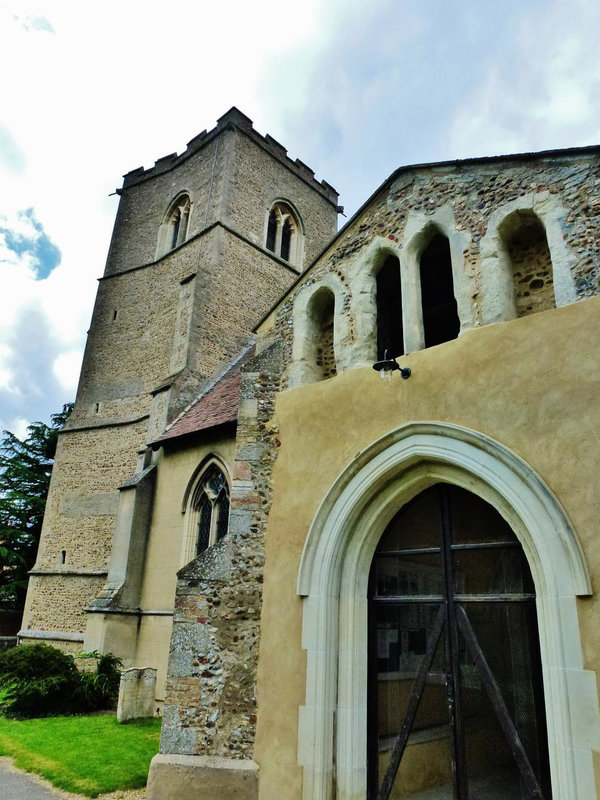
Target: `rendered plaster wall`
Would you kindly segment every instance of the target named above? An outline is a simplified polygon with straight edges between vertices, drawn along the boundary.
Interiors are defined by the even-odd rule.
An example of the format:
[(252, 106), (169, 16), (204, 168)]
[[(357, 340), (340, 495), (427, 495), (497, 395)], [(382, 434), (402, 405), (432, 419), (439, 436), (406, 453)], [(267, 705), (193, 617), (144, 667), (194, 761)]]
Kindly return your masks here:
[(203, 436), (187, 437), (179, 441), (172, 442), (162, 449), (158, 463), (157, 478), (151, 528), (148, 540), (144, 568), (140, 606), (142, 611), (134, 663), (139, 667), (150, 666), (157, 668), (157, 699), (164, 700), (166, 673), (171, 632), (177, 573), (185, 565), (182, 560), (183, 540), (186, 518), (182, 510), (186, 490), (195, 477), (198, 468), (209, 456), (216, 456), (229, 470), (229, 480), (233, 465), (235, 445), (235, 429), (229, 428), (227, 432), (215, 433), (209, 431)]
[(564, 307), (466, 332), (457, 340), (401, 358), (414, 371), (409, 381), (382, 382), (371, 368), (350, 370), (332, 379), (286, 391), (278, 396), (275, 415), (270, 424), (281, 442), (272, 477), (272, 505), (267, 525), (258, 681), (258, 718), (254, 758), (260, 766), (259, 800), (300, 800), (302, 775), (298, 762), (298, 708), (305, 703), (306, 655), (301, 642), (302, 602), (296, 593), (299, 564), (308, 529), (329, 487), (356, 455), (383, 434), (413, 420), (433, 420), (452, 423), (484, 433), (505, 445), (526, 461), (550, 487), (565, 510), (580, 540), (592, 578), (594, 596), (577, 601), (586, 669), (600, 671), (600, 636), (597, 621), (600, 610), (600, 540), (597, 535), (598, 436), (600, 413), (597, 402), (599, 365), (596, 343), (590, 333), (600, 329), (600, 298), (592, 298)]

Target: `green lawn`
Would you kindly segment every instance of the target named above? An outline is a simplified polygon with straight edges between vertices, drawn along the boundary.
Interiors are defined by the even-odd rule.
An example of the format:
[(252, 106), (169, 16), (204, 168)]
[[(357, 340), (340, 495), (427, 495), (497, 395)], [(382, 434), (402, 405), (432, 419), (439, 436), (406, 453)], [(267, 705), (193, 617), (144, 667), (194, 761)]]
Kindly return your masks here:
[(150, 760), (158, 751), (160, 728), (160, 719), (139, 720), (120, 725), (114, 716), (90, 716), (86, 717), (60, 717), (15, 721), (0, 717), (0, 755), (12, 756), (16, 767), (39, 774), (60, 789), (90, 797), (119, 789), (131, 789), (145, 786)]

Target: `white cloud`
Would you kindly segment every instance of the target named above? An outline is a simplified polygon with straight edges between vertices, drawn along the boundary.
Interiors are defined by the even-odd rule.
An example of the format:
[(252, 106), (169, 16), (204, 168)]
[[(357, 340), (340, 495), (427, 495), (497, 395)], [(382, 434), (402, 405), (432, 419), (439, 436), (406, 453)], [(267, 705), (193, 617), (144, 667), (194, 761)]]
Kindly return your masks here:
[(27, 419), (20, 417), (16, 417), (12, 422), (10, 430), (15, 435), (20, 439), (23, 440), (27, 437), (28, 433), (27, 429), (30, 423)]
[(68, 395), (74, 397), (76, 392), (81, 364), (82, 352), (79, 350), (73, 350), (60, 354), (55, 360), (53, 366), (53, 372)]
[[(3, 77), (0, 135), (0, 210), (15, 225), (28, 226), (17, 214), (30, 207), (63, 256), (60, 264), (46, 279), (37, 281), (31, 253), (16, 254), (0, 236), (0, 414), (1, 420), (46, 418), (73, 396), (74, 379), (91, 313), (97, 278), (102, 274), (118, 200), (109, 196), (121, 182), (120, 174), (177, 150), (234, 104), (253, 119), (258, 130), (271, 134), (342, 192), (342, 201), (354, 210), (396, 166), (414, 161), (578, 144), (599, 138), (599, 66), (595, 36), (600, 24), (600, 7), (589, 1), (506, 0), (503, 4), (423, 0), (305, 0), (300, 7), (275, 0), (236, 0), (211, 4), (180, 0), (174, 13), (142, 0), (75, 3), (70, 0), (4, 0), (0, 5), (0, 73)], [(8, 387), (21, 393), (18, 409)]]
[(557, 148), (597, 143), (600, 139), (600, 64), (597, 53), (597, 32), (600, 27), (600, 5), (588, 0), (576, 0), (568, 4), (553, 0), (545, 5), (543, 13), (525, 9), (511, 41), (510, 58), (497, 58), (484, 73), (482, 82), (463, 101), (450, 125), (448, 156), (456, 157)]

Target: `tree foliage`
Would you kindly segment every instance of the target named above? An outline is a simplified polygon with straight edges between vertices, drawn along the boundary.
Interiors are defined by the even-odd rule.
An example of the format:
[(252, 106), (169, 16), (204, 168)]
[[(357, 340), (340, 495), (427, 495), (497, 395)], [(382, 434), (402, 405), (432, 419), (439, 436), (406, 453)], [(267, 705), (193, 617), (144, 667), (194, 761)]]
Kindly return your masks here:
[(28, 436), (22, 441), (10, 431), (4, 431), (0, 444), (0, 606), (19, 608), (23, 606), (27, 585), (27, 574), (34, 564), (41, 532), (45, 506), (53, 463), (57, 445), (58, 433), (65, 423), (74, 404), (64, 404), (62, 411), (52, 415), (50, 425), (36, 421), (27, 427)]

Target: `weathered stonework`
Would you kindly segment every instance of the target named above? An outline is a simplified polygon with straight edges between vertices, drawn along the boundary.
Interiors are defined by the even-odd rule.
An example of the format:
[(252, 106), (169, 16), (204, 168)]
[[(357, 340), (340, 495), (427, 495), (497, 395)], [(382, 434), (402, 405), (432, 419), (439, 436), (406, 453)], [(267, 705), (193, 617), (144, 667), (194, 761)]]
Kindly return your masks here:
[[(499, 230), (490, 251), (489, 238), (505, 219), (522, 209), (545, 224), (554, 266), (554, 285), (558, 305), (599, 292), (600, 274), (598, 270), (600, 205), (597, 195), (600, 184), (600, 164), (597, 152), (582, 150), (557, 154), (502, 159), (501, 168), (497, 159), (403, 168), (393, 175), (344, 229), (302, 280), (283, 298), (274, 311), (272, 330), (284, 343), (285, 385), (314, 381), (310, 368), (298, 365), (299, 349), (293, 350), (295, 319), (292, 310), (304, 295), (336, 282), (336, 351), (337, 371), (375, 361), (374, 330), (366, 343), (362, 296), (375, 296), (374, 278), (365, 284), (366, 274), (389, 254), (399, 257), (402, 277), (406, 352), (422, 349), (418, 279), (418, 256), (431, 233), (437, 230), (450, 237), (455, 293), (458, 303), (462, 331), (488, 323), (517, 316), (516, 302), (523, 315), (555, 304), (548, 287), (533, 308), (524, 293), (531, 290), (531, 280), (542, 280), (547, 288), (550, 280), (548, 260), (537, 244), (532, 259), (538, 264), (525, 289), (518, 283), (514, 289), (510, 272), (510, 254)], [(492, 311), (500, 294), (501, 312)], [(530, 273), (517, 269), (517, 281)]]
[[(336, 193), (272, 139), (258, 135), (244, 116), (234, 109), (184, 151), (126, 175), (105, 277), (101, 280), (75, 411), (61, 439), (39, 559), (32, 577), (24, 635), (76, 649), (85, 634), (93, 649), (114, 650), (132, 665), (157, 667), (156, 709), (164, 698), (160, 754), (152, 761), (148, 800), (188, 797), (306, 800), (363, 800), (366, 795), (369, 644), (366, 598), (373, 547), (392, 516), (417, 493), (438, 481), (453, 483), (495, 507), (521, 542), (535, 582), (553, 796), (584, 800), (595, 797), (593, 750), (600, 752), (600, 721), (595, 680), (600, 664), (597, 630), (598, 590), (596, 471), (598, 347), (589, 332), (598, 328), (600, 283), (600, 156), (596, 148), (408, 167), (397, 170), (333, 239)], [(380, 382), (374, 371), (382, 298), (377, 297), (379, 269), (399, 269), (404, 353), (400, 362), (413, 370), (409, 381)], [(421, 258), (445, 258), (436, 281), (450, 288), (441, 310), (453, 314), (451, 337), (430, 339)], [(276, 203), (291, 209), (299, 229), (298, 263), (287, 263), (265, 248), (269, 213)], [(188, 239), (165, 254), (165, 227), (178, 197), (189, 198)], [(419, 764), (427, 737), (408, 743)], [(253, 324), (257, 337), (254, 357), (248, 345)], [(416, 769), (411, 778), (421, 791), (423, 775)], [(210, 482), (217, 473), (220, 482), (210, 500)]]
[(278, 346), (274, 345), (244, 366), (240, 395), (241, 399), (228, 536), (203, 553), (180, 572), (178, 578), (160, 752), (245, 759), (252, 757), (256, 720), (256, 681), (264, 556), (264, 531), (270, 503), (269, 480), (278, 444), (275, 430), (267, 425), (273, 414), (273, 404), (280, 382), (281, 360)]
[[(203, 383), (246, 345), (252, 327), (335, 232), (337, 193), (300, 162), (294, 162), (274, 139), (257, 134), (248, 118), (234, 108), (218, 121), (216, 129), (193, 138), (183, 154), (164, 157), (149, 170), (136, 169), (125, 176), (114, 232), (91, 323), (75, 407), (59, 443), (40, 548), (27, 603), (23, 629), (81, 633), (85, 628), (85, 609), (96, 604), (108, 567), (118, 511), (119, 487), (141, 470), (138, 456), (197, 394)], [(294, 205), (303, 221), (303, 263), (289, 264), (265, 250), (266, 220), (271, 203), (282, 196)], [(174, 197), (184, 192), (191, 199), (186, 240), (168, 253), (161, 254), (161, 228)], [(126, 633), (133, 621), (94, 618), (90, 643), (118, 649), (136, 633)], [(116, 586), (101, 598), (102, 609), (138, 614), (139, 608), (122, 607)], [(172, 614), (172, 601), (148, 602), (151, 613)], [(157, 619), (153, 636), (163, 637), (169, 628)], [(128, 664), (135, 658), (135, 641), (126, 647)], [(107, 634), (107, 624), (120, 633)]]

